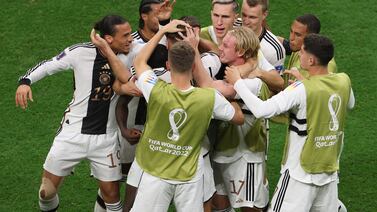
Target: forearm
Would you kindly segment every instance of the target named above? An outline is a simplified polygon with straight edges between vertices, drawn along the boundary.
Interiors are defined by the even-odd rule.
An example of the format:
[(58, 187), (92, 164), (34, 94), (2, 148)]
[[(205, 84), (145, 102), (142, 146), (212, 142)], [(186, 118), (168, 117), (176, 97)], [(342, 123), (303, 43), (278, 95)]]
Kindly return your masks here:
[(195, 67), (193, 72), (193, 76), (195, 81), (199, 87), (212, 87), (213, 80), (206, 71), (202, 63), (199, 51), (196, 48), (195, 53)]
[(270, 99), (266, 101), (263, 101), (260, 99), (248, 89), (243, 80), (241, 80), (243, 79), (239, 80), (235, 83), (234, 88), (242, 99), (246, 105), (256, 118), (269, 118), (273, 116), (278, 114), (278, 105), (275, 105), (273, 101)]
[(131, 74), (130, 72), (123, 62), (117, 57), (113, 51), (110, 52), (112, 53), (107, 53), (106, 55), (109, 63), (111, 67), (114, 74), (119, 81), (123, 84), (123, 83), (127, 83), (131, 76)]
[(123, 136), (124, 136), (123, 133), (127, 128), (128, 109), (128, 104), (132, 98), (132, 97), (124, 95), (123, 95), (119, 97), (116, 107), (116, 120), (121, 131)]
[(146, 45), (142, 48), (139, 54), (138, 53), (134, 60), (134, 65), (136, 72), (136, 76), (138, 77), (145, 71), (146, 71), (144, 67), (147, 65), (147, 62), (156, 47), (163, 36), (164, 36), (165, 32), (164, 28), (161, 28), (152, 38), (152, 39), (148, 41)]

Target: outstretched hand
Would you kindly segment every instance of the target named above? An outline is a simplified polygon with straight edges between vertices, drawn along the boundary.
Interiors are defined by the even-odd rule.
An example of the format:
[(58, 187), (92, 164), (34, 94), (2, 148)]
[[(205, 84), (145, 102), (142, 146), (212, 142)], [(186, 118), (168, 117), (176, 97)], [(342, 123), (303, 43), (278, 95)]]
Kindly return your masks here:
[(171, 1), (169, 0), (165, 0), (161, 7), (158, 15), (158, 19), (161, 21), (162, 21), (170, 19), (174, 6), (176, 2), (176, 0)]
[(229, 67), (227, 67), (225, 73), (225, 77), (224, 77), (227, 82), (233, 85), (234, 85), (237, 80), (241, 79), (241, 75), (237, 67), (233, 66)]
[(106, 41), (106, 40), (102, 38), (99, 34), (96, 33), (95, 29), (92, 29), (91, 33), (90, 34), (91, 42), (97, 47), (98, 47), (105, 57), (109, 57), (107, 56), (111, 53), (113, 53), (112, 50), (109, 45)]
[(182, 39), (187, 42), (195, 49), (197, 49), (199, 44), (200, 39), (199, 34), (199, 28), (192, 28), (186, 27), (186, 35), (180, 32), (178, 32)]
[(31, 89), (29, 85), (19, 85), (16, 91), (15, 98), (15, 102), (17, 107), (19, 106), (23, 109), (25, 110), (27, 108), (28, 104), (28, 100), (33, 101), (32, 93)]

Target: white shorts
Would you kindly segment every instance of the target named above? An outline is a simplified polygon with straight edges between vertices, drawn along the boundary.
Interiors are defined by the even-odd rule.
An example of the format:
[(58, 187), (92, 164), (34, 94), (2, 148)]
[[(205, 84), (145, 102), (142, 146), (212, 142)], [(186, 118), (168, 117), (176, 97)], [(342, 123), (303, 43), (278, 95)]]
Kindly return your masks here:
[(227, 195), (231, 204), (232, 208), (248, 207), (263, 208), (268, 205), (269, 197), (269, 193), (268, 182), (265, 176), (265, 162), (259, 163), (249, 163), (243, 158), (238, 159), (238, 160), (231, 163), (224, 164), (218, 163), (214, 163), (214, 166), (216, 166), (215, 175), (221, 175), (215, 178), (217, 194), (222, 195)]
[(203, 211), (203, 179), (196, 181), (192, 183), (172, 184), (151, 175), (145, 172), (144, 171), (142, 177), (131, 212), (147, 211), (160, 212), (167, 212), (171, 201), (174, 200), (175, 208), (180, 212), (199, 212)]
[(84, 159), (88, 159), (90, 162), (91, 172), (94, 177), (102, 181), (116, 181), (121, 179), (120, 154), (120, 146), (118, 142), (118, 136), (117, 131), (108, 134), (94, 135), (81, 134), (63, 129), (55, 138), (52, 146), (46, 158), (43, 168), (47, 171), (58, 176), (65, 176), (69, 175), (75, 166)]
[(293, 211), (298, 212), (338, 212), (338, 207), (339, 205), (338, 200), (337, 183), (338, 182), (334, 181), (322, 186), (317, 186), (312, 184), (308, 184), (300, 182), (290, 177), (288, 170), (283, 174), (281, 175), (272, 199), (271, 201), (271, 205), (268, 211), (271, 212), (289, 212)]
[(204, 157), (203, 158), (204, 162), (203, 171), (203, 177), (204, 181), (203, 186), (203, 202), (207, 202), (214, 194), (216, 191), (215, 185), (214, 178), (213, 170), (211, 164), (209, 154), (208, 154)]
[(132, 163), (132, 164), (127, 177), (127, 184), (137, 188), (139, 185), (141, 180), (142, 174), (143, 176), (143, 171), (136, 161), (135, 159)]
[(135, 153), (137, 145), (131, 145), (121, 134), (120, 130), (118, 130), (118, 134), (120, 145), (120, 160), (122, 164), (132, 163), (135, 157)]

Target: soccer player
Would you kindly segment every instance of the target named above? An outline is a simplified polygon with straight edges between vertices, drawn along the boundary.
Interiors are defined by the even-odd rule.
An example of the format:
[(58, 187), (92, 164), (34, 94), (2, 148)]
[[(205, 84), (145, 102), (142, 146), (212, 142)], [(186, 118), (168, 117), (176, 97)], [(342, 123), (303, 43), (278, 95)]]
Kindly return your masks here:
[(283, 71), (284, 67), (285, 53), (285, 49), (274, 34), (263, 26), (263, 22), (265, 21), (268, 14), (268, 8), (269, 0), (243, 0), (241, 11), (242, 11), (242, 25), (251, 28), (256, 34), (259, 38), (260, 42), (260, 49), (263, 53), (268, 62), (272, 64), (278, 72)]
[[(287, 53), (291, 55), (287, 64), (287, 69), (291, 69), (296, 68), (299, 70), (300, 74), (305, 77), (309, 77), (308, 71), (301, 67), (299, 56), (299, 52), (303, 44), (304, 39), (308, 34), (313, 33), (319, 34), (321, 26), (320, 21), (315, 15), (311, 14), (304, 14), (306, 15), (299, 16), (294, 20), (291, 26), (289, 40), (280, 37), (280, 41), (282, 41)], [(328, 65), (329, 72), (336, 73), (337, 71), (337, 67), (334, 58), (332, 58)], [(289, 75), (289, 80), (295, 80), (294, 75)], [(285, 87), (288, 86), (288, 79), (285, 79)]]
[[(124, 95), (120, 96), (116, 109), (116, 116), (120, 131), (119, 136), (121, 147), (121, 151), (120, 158), (121, 162), (123, 179), (125, 179), (128, 173), (133, 160), (134, 160), (136, 144), (140, 137), (145, 122), (147, 110), (146, 101), (141, 94), (133, 97), (132, 96)], [(128, 60), (133, 61), (134, 57), (139, 53), (142, 48), (156, 33), (162, 25), (169, 23), (175, 2), (167, 0), (141, 0), (139, 7), (139, 29), (132, 33), (133, 40), (131, 52), (127, 56)], [(161, 77), (166, 76), (167, 47), (166, 38), (162, 38), (147, 63), (154, 69), (156, 74)], [(126, 193), (124, 203), (124, 211), (129, 211), (133, 203), (137, 188), (137, 184), (127, 183), (126, 186)], [(96, 212), (100, 212), (106, 209), (100, 193), (98, 193), (95, 209)], [(128, 67), (131, 70), (132, 61)], [(133, 85), (134, 78), (130, 81)]]
[[(238, 15), (238, 3), (233, 0), (213, 0), (212, 3), (212, 9), (211, 14), (212, 26), (202, 28), (200, 35), (201, 38), (208, 40), (214, 44), (215, 49), (210, 49), (215, 52), (218, 52), (218, 46), (222, 45), (222, 40), (229, 30), (233, 29), (233, 24), (236, 19)], [(271, 65), (266, 59), (260, 50), (258, 53), (258, 64), (259, 68), (263, 70), (267, 70), (267, 72), (262, 71), (258, 71), (254, 72), (249, 76), (250, 72), (254, 65), (253, 61), (246, 63), (240, 67), (243, 77), (258, 77), (263, 80), (267, 80), (272, 79), (268, 85), (270, 90), (277, 93), (281, 90), (283, 86), (283, 82), (278, 74), (274, 72), (269, 72), (269, 70), (274, 70), (274, 66)], [(225, 69), (226, 65), (224, 64), (217, 75), (214, 77), (217, 79), (223, 79)]]
[[(241, 211), (256, 211), (268, 205), (268, 185), (265, 170), (266, 163), (265, 161), (267, 140), (266, 136), (266, 132), (263, 126), (265, 120), (255, 118), (245, 105), (241, 103), (243, 112), (245, 117), (245, 123), (241, 126), (233, 125), (225, 122), (220, 124), (217, 134), (212, 157), (215, 174), (217, 193), (214, 200), (214, 205), (215, 211), (233, 210), (230, 208), (241, 208)], [(254, 61), (254, 67), (258, 70), (257, 63), (259, 47), (259, 41), (256, 35), (250, 28), (242, 27), (237, 27), (226, 34), (220, 47), (220, 60), (229, 66), (234, 67), (242, 65), (248, 61)], [(255, 94), (265, 99), (269, 97), (264, 91), (269, 90), (260, 78), (248, 79), (249, 82), (253, 82), (248, 89)], [(197, 72), (195, 78), (201, 86), (207, 86), (216, 87), (219, 83), (211, 80), (203, 73)], [(229, 196), (230, 204), (228, 201)]]
[[(115, 87), (119, 91), (113, 71), (109, 65), (108, 61), (92, 43), (83, 43), (68, 47), (58, 55), (49, 60), (41, 62), (36, 66), (28, 70), (26, 74), (20, 78), (16, 94), (16, 104), (25, 109), (28, 104), (28, 100), (33, 100), (30, 85), (45, 77), (67, 69), (73, 69), (74, 79), (74, 91), (73, 98), (66, 110), (53, 144), (46, 158), (39, 194), (39, 203), (41, 211), (56, 211), (59, 205), (58, 190), (62, 181), (81, 160), (86, 159), (90, 160), (91, 172), (98, 181), (103, 196), (107, 211), (122, 211), (122, 205), (120, 199), (118, 181), (121, 177), (119, 158), (119, 146), (117, 134), (117, 125), (115, 119), (115, 107), (117, 96), (114, 92)], [(94, 27), (108, 44), (112, 50), (118, 54), (126, 54), (130, 51), (132, 39), (131, 32), (131, 27), (127, 20), (117, 15), (108, 15), (96, 23)], [(119, 77), (120, 83), (126, 83), (127, 79)]]
[[(136, 153), (136, 162), (144, 170), (134, 205), (131, 211), (166, 211), (173, 197), (177, 209), (184, 211), (203, 211), (202, 186), (202, 157), (200, 157), (200, 144), (204, 137), (211, 117), (229, 120), (239, 124), (243, 123), (243, 115), (239, 108), (237, 110), (221, 96), (213, 90), (209, 89), (195, 88), (191, 86), (192, 71), (195, 55), (194, 49), (184, 41), (176, 42), (169, 51), (168, 67), (171, 71), (172, 85), (158, 80), (154, 73), (146, 63), (153, 50), (164, 33), (181, 31), (176, 25), (188, 26), (184, 21), (175, 20), (163, 27), (147, 44), (143, 49), (144, 54), (139, 54), (134, 61), (139, 86), (148, 102), (147, 122), (141, 140), (138, 145)], [(107, 47), (109, 60), (113, 62), (114, 67), (123, 65)]]
[(307, 69), (309, 74), (307, 79), (299, 75), (299, 80), (292, 84), (283, 91), (264, 102), (246, 89), (244, 81), (240, 77), (236, 69), (229, 69), (226, 74), (226, 79), (232, 84), (247, 106), (256, 117), (270, 117), (285, 112), (290, 112), (289, 130), (282, 163), (281, 174), (269, 211), (281, 212), (286, 211), (303, 211), (338, 211), (337, 172), (339, 168), (339, 158), (343, 144), (346, 110), (353, 108), (355, 102), (349, 77), (344, 73), (329, 73), (328, 64), (334, 55), (334, 48), (330, 39), (317, 34), (310, 34), (305, 37), (299, 55), (302, 68)]

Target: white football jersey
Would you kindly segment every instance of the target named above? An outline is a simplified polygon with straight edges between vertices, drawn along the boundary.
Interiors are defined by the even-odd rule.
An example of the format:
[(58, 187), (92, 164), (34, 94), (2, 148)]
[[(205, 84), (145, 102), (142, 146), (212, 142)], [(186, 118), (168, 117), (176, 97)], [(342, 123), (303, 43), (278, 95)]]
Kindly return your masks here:
[[(28, 70), (26, 74), (19, 79), (22, 80), (28, 79), (32, 84), (46, 76), (51, 75), (64, 70), (72, 69), (74, 76), (74, 91), (72, 100), (65, 111), (64, 116), (61, 123), (63, 128), (68, 128), (75, 132), (85, 134), (106, 134), (107, 132), (117, 130), (117, 125), (115, 119), (115, 108), (117, 97), (112, 88), (115, 78), (112, 70), (106, 58), (102, 56), (97, 48), (91, 43), (80, 43), (67, 48), (59, 54), (51, 59), (40, 63)], [(121, 60), (126, 63), (124, 56)]]

